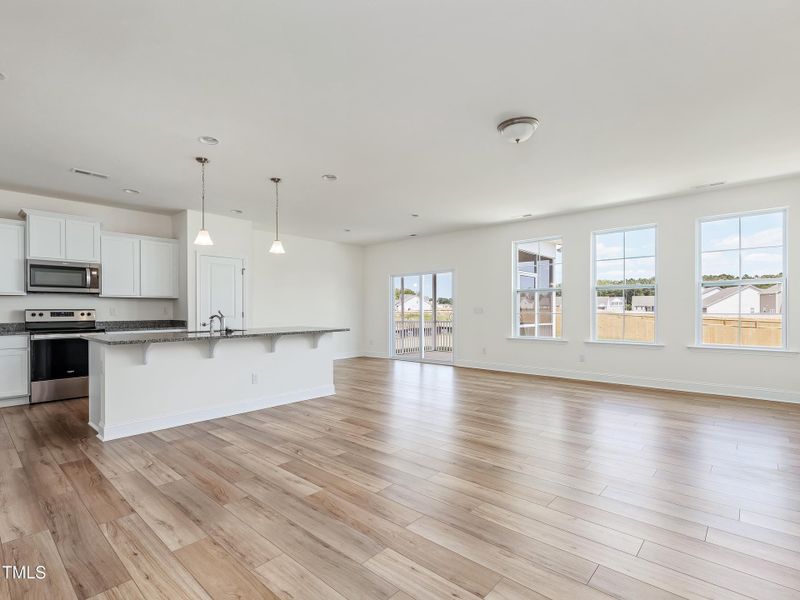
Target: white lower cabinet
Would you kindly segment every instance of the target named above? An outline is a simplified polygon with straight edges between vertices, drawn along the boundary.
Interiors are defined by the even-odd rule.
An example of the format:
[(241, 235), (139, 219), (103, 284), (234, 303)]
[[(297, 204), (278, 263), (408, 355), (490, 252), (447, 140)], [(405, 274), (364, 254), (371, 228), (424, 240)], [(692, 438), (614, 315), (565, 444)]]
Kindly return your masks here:
[(166, 298), (178, 298), (179, 249), (177, 240), (154, 238), (117, 233), (103, 232), (101, 236), (102, 260), (101, 285), (103, 296), (118, 297)]
[(27, 345), (29, 340), (26, 335), (12, 335), (8, 336), (0, 336), (0, 400), (24, 396), (28, 396), (28, 382), (29, 378)]

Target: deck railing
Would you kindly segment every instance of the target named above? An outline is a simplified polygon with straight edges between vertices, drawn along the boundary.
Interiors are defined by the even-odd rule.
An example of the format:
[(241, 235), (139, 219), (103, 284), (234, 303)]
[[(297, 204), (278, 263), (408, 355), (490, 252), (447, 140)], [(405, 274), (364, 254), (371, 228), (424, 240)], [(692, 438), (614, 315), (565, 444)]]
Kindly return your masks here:
[(402, 355), (420, 352), (420, 336), (424, 335), (424, 347), (426, 351), (453, 352), (453, 322), (449, 320), (426, 321), (422, 328), (418, 318), (414, 320), (396, 320), (394, 324), (395, 355)]

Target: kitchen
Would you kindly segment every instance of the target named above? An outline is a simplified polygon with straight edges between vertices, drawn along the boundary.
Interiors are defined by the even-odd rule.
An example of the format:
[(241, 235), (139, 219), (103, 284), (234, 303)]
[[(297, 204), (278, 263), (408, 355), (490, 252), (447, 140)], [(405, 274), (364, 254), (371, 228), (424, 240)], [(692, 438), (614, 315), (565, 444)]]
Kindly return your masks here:
[[(207, 342), (208, 333), (189, 334), (189, 330), (207, 331), (211, 322), (217, 338), (225, 336), (225, 329), (262, 331), (264, 328), (290, 325), (275, 315), (270, 319), (257, 309), (268, 304), (253, 293), (260, 293), (243, 275), (251, 262), (257, 270), (263, 267), (263, 256), (253, 261), (255, 239), (268, 234), (255, 228), (251, 221), (207, 214), (205, 218), (214, 224), (217, 246), (199, 248), (193, 244), (195, 221), (205, 216), (189, 210), (169, 215), (0, 190), (0, 407), (88, 397), (90, 388), (90, 337), (104, 334), (104, 339), (122, 340), (122, 334), (142, 336), (149, 348), (148, 336), (180, 335), (193, 347)], [(263, 344), (239, 340), (224, 343), (246, 346), (245, 352), (254, 355), (240, 379), (247, 379), (238, 401), (247, 401), (240, 410), (252, 410), (278, 401), (269, 398), (272, 379), (265, 370), (271, 357), (280, 357), (280, 347), (268, 354)], [(170, 376), (155, 387), (163, 391), (164, 397), (158, 406), (171, 416), (168, 421), (148, 414), (150, 427), (157, 429), (205, 418), (206, 413), (196, 412), (202, 401), (196, 396), (183, 410), (183, 418), (168, 408), (180, 389), (169, 389)], [(235, 255), (238, 274), (234, 284), (211, 294), (198, 287), (209, 285), (199, 265)], [(196, 352), (196, 361), (207, 361), (189, 365), (186, 376), (195, 380), (197, 374), (208, 373), (209, 352)], [(334, 354), (341, 355), (344, 347), (324, 338), (319, 345), (331, 361)], [(140, 363), (133, 381), (155, 382), (152, 370)], [(276, 342), (281, 336), (283, 348), (296, 344), (282, 335), (270, 337)], [(320, 341), (313, 335), (303, 342), (310, 350)], [(151, 351), (163, 363), (164, 344)], [(228, 348), (216, 353), (217, 363), (224, 362)], [(222, 312), (227, 322), (208, 318)], [(297, 238), (296, 245), (317, 242)], [(216, 407), (216, 417), (230, 409)], [(322, 371), (332, 378), (332, 366)], [(169, 344), (170, 351), (186, 344)], [(103, 351), (112, 352), (116, 346), (104, 346)], [(308, 367), (308, 360), (293, 361)], [(103, 424), (91, 423), (99, 431)]]

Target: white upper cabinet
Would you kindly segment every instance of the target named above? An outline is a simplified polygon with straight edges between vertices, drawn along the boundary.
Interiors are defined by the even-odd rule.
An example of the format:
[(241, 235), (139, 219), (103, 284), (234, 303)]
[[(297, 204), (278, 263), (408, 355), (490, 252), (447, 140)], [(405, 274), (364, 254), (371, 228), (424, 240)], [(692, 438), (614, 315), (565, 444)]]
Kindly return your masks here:
[(21, 221), (0, 219), (0, 295), (22, 295), (26, 294), (25, 285), (25, 224)]
[(64, 260), (66, 252), (66, 219), (62, 217), (30, 213), (27, 217), (27, 254), (29, 258), (35, 258), (53, 260)]
[(65, 259), (69, 261), (92, 262), (99, 262), (101, 257), (100, 250), (100, 223), (67, 218), (65, 227), (66, 233), (66, 244)]
[(134, 236), (103, 232), (101, 236), (102, 267), (101, 272), (101, 293), (105, 296), (135, 297), (140, 295), (140, 239)]
[(83, 262), (100, 262), (100, 223), (77, 217), (24, 209), (20, 213), (26, 217), (27, 243), (27, 257), (36, 259)]
[(147, 297), (158, 297), (173, 298), (178, 296), (178, 260), (179, 250), (177, 240), (158, 240), (143, 238), (141, 242), (141, 295)]
[(177, 240), (154, 238), (119, 233), (103, 232), (101, 236), (102, 256), (102, 269), (101, 276), (102, 296), (161, 298), (177, 298), (179, 293), (178, 279), (179, 275), (179, 248)]

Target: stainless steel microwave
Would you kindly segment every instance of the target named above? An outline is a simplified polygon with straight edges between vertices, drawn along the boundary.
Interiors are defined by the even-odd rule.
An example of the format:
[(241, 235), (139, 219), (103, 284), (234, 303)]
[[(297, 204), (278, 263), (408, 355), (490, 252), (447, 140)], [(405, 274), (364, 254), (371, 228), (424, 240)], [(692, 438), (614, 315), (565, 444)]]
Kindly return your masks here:
[(57, 261), (47, 261), (30, 258), (27, 262), (27, 292), (74, 293), (100, 294), (100, 277), (101, 269), (100, 264), (94, 263), (67, 262)]

